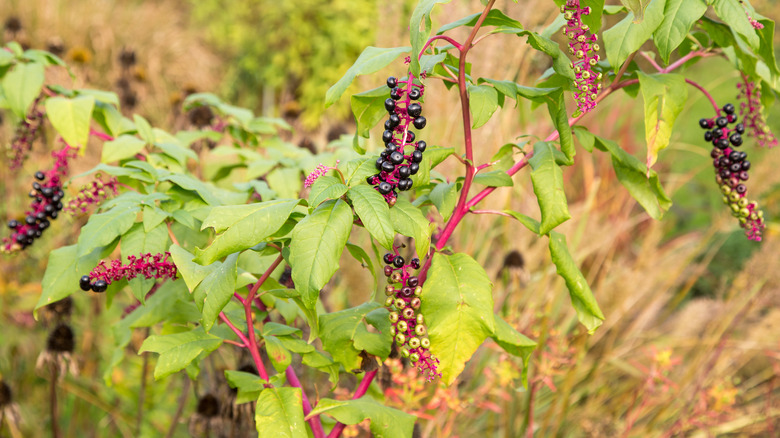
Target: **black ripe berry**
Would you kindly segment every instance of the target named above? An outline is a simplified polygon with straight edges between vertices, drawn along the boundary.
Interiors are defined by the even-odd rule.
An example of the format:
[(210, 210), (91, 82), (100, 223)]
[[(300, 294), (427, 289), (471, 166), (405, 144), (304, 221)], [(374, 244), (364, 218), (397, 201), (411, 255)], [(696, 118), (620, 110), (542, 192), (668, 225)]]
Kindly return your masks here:
[(736, 192), (740, 194), (744, 194), (747, 190), (747, 187), (743, 184), (738, 184), (736, 187)]
[(408, 178), (411, 174), (410, 170), (408, 166), (402, 166), (398, 168), (400, 178)]
[(413, 277), (409, 277), (407, 281), (407, 285), (412, 288), (418, 286), (419, 282), (419, 281), (418, 277), (414, 276)]
[(390, 115), (388, 121), (392, 127), (395, 127), (399, 125), (401, 121), (401, 120), (397, 113), (396, 115), (395, 113)]
[(721, 128), (717, 128), (712, 131), (711, 130), (713, 138), (719, 138), (723, 136), (723, 131)]
[(8, 224), (8, 227), (11, 229), (15, 229), (19, 227), (20, 225), (20, 223), (16, 220), (10, 220)]
[(718, 140), (716, 146), (720, 149), (724, 149), (724, 150), (729, 147), (729, 140), (725, 138), (722, 138)]
[(427, 147), (427, 143), (424, 141), (419, 141), (418, 143), (417, 141), (416, 149), (421, 152), (424, 152)]
[(25, 223), (29, 225), (31, 225), (35, 224), (36, 220), (35, 216), (29, 215), (25, 217)]
[(396, 87), (397, 85), (397, 79), (394, 77), (392, 76), (387, 79), (387, 86), (392, 89)]
[(414, 142), (416, 137), (415, 133), (412, 131), (408, 131), (407, 134), (405, 141), (405, 142), (410, 143)]
[(85, 275), (80, 278), (79, 283), (80, 288), (84, 291), (89, 291), (92, 287), (89, 275)]
[(389, 263), (390, 265), (395, 257), (395, 255), (391, 253), (386, 253), (383, 258), (384, 263), (389, 265)]
[(743, 123), (738, 123), (735, 127), (736, 132), (740, 134), (744, 134), (745, 130), (745, 127)]
[(716, 120), (716, 122), (717, 126), (722, 128), (727, 126), (728, 122), (727, 118), (725, 117), (718, 117)]
[(723, 107), (723, 111), (728, 115), (734, 114), (735, 110), (734, 104), (728, 103)]
[(401, 179), (398, 183), (398, 188), (403, 191), (404, 191), (408, 190), (412, 188), (413, 182), (410, 178), (403, 178), (405, 179)]
[(706, 131), (704, 135), (704, 137), (705, 141), (709, 142), (713, 139), (713, 135), (711, 131)]
[(737, 133), (733, 133), (729, 138), (730, 142), (735, 146), (741, 146), (743, 141), (741, 135)]
[(423, 129), (426, 125), (426, 119), (422, 116), (420, 116), (416, 118), (413, 123), (416, 129)]
[(423, 157), (422, 152), (418, 151), (420, 150), (415, 150), (412, 154), (412, 159), (413, 163), (417, 163), (421, 162)]
[(396, 102), (392, 99), (389, 98), (385, 100), (385, 107), (388, 112), (393, 113), (396, 107)]
[(733, 163), (731, 164), (730, 164), (729, 168), (732, 173), (737, 173), (741, 171), (741, 163)]
[(396, 87), (391, 90), (390, 96), (392, 99), (397, 101), (398, 100), (401, 98), (401, 94), (400, 90)]
[(418, 117), (421, 113), (422, 109), (421, 105), (417, 103), (413, 103), (408, 106), (407, 111), (410, 116), (414, 117)]
[(706, 129), (710, 128), (709, 121), (706, 119), (703, 118), (699, 120), (699, 124), (701, 128)]
[(402, 163), (404, 158), (403, 154), (399, 152), (395, 151), (390, 154), (389, 157), (390, 162), (391, 162), (396, 165)]
[(50, 198), (54, 195), (54, 191), (53, 188), (49, 187), (43, 187), (41, 190), (41, 192), (45, 198)]
[(372, 175), (366, 178), (366, 180), (367, 184), (372, 185), (374, 184), (374, 179), (378, 176), (376, 175)]
[(91, 286), (91, 287), (94, 292), (101, 293), (106, 291), (108, 286), (107, 282), (104, 280), (96, 280)]
[(381, 182), (378, 186), (378, 190), (380, 194), (385, 195), (389, 193), (392, 189), (391, 185), (389, 183), (385, 182)]
[(392, 173), (395, 169), (395, 165), (389, 161), (384, 161), (382, 165), (381, 170), (388, 173)]
[(414, 162), (413, 163), (409, 165), (410, 172), (412, 175), (416, 174), (419, 170), (419, 164)]
[(376, 160), (375, 165), (376, 169), (378, 170), (382, 170), (382, 167), (385, 160), (381, 157), (380, 157)]
[(417, 100), (421, 97), (421, 93), (419, 89), (417, 88), (412, 88), (409, 92), (409, 94), (408, 95), (411, 100)]
[(732, 151), (728, 156), (731, 161), (734, 162), (742, 161), (744, 159), (743, 158), (740, 152), (736, 151)]
[(420, 267), (420, 260), (417, 258), (412, 258), (410, 262), (411, 266), (415, 269), (419, 269)]
[(393, 139), (393, 132), (389, 130), (385, 130), (383, 133), (382, 137), (383, 141), (385, 144), (390, 143)]
[(741, 163), (742, 166), (742, 170), (746, 171), (750, 169), (751, 165), (750, 161), (745, 160)]
[(39, 171), (36, 171), (34, 175), (35, 179), (42, 181), (45, 179), (45, 175), (43, 172)]
[(395, 256), (394, 258), (393, 256), (393, 266), (395, 266), (397, 268), (403, 268), (404, 264), (405, 261), (403, 257), (399, 256)]

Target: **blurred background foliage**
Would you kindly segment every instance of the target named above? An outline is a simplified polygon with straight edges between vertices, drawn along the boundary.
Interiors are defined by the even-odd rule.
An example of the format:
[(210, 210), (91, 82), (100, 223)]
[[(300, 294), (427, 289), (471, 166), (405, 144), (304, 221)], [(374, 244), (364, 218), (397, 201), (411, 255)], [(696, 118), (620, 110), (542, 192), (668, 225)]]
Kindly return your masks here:
[[(566, 290), (551, 264), (545, 242), (504, 218), (478, 214), (466, 220), (451, 242), (454, 249), (474, 255), (493, 279), (496, 309), (517, 328), (540, 343), (529, 368), (529, 388), (520, 385), (521, 363), (488, 345), (480, 349), (456, 386), (425, 385), (411, 368), (390, 359), (371, 395), (417, 415), (420, 437), (518, 437), (533, 429), (535, 436), (587, 437), (776, 436), (780, 431), (780, 245), (777, 219), (780, 215), (780, 154), (745, 143), (752, 162), (750, 188), (765, 209), (770, 224), (762, 244), (747, 241), (723, 204), (712, 177), (711, 158), (696, 121), (712, 111), (701, 95), (693, 93), (656, 168), (675, 203), (662, 222), (652, 221), (616, 180), (608, 157), (578, 149), (575, 166), (563, 169), (572, 219), (561, 227), (608, 320), (592, 337), (584, 334), (571, 308)], [(126, 114), (138, 113), (169, 130), (188, 129), (198, 121), (180, 108), (184, 97), (194, 92), (215, 91), (226, 100), (272, 116), (282, 116), (296, 128), (284, 140), (319, 151), (332, 151), (355, 132), (346, 98), (326, 111), (321, 104), (325, 91), (348, 67), (367, 44), (386, 47), (408, 44), (408, 16), (415, 2), (353, 0), (278, 2), (265, 1), (169, 0), (156, 1), (0, 0), (4, 40), (56, 52), (70, 64), (77, 84), (63, 70), (47, 78), (48, 82), (117, 91)], [(171, 436), (188, 436), (188, 423), (197, 416), (198, 395), (226, 393), (222, 370), (243, 365), (227, 347), (211, 356), (191, 389), (180, 374), (145, 386), (145, 420), (139, 432), (135, 431), (142, 377), (155, 359), (137, 355), (138, 339), (131, 340), (122, 363), (104, 386), (103, 375), (114, 342), (105, 330), (121, 316), (121, 305), (106, 311), (101, 297), (75, 294), (72, 324), (77, 337), (76, 356), (81, 372), (60, 382), (61, 426), (67, 437), (165, 436), (178, 409), (184, 411)], [(0, 378), (8, 384), (21, 414), (21, 436), (44, 436), (48, 429), (48, 377), (34, 368), (52, 325), (44, 313), (37, 323), (32, 316), (48, 251), (74, 241), (83, 219), (57, 221), (56, 229), (23, 254), (0, 257)], [(550, 64), (518, 38), (496, 34), (470, 52), (474, 76), (510, 79), (531, 86)], [(581, 123), (641, 158), (645, 153), (642, 115), (635, 99), (616, 92)], [(498, 146), (526, 135), (543, 139), (550, 131), (545, 110), (522, 103), (497, 115), (478, 131), (477, 161), (487, 161)], [(436, 82), (426, 84), (426, 141), (433, 145), (462, 147), (458, 97)], [(22, 170), (15, 173), (0, 165), (0, 190), (8, 194), (0, 206), (3, 221), (23, 211), (32, 172), (50, 164), (51, 127)], [(330, 311), (359, 303), (370, 295), (371, 275), (348, 259), (322, 296)], [(708, 59), (685, 73), (709, 89), (720, 103), (736, 102), (738, 75), (722, 59)], [(519, 174), (513, 187), (497, 190), (483, 208), (515, 210), (539, 216), (527, 173)], [(552, 1), (498, 1), (497, 6), (532, 29), (543, 29), (559, 15)], [(436, 10), (434, 27), (482, 9), (479, 0), (452, 2)], [(404, 74), (401, 59), (382, 72), (358, 79), (353, 91), (375, 88), (388, 76)], [(323, 375), (304, 373), (300, 377), (312, 398), (329, 393), (330, 384)], [(70, 171), (74, 176), (99, 162), (100, 146), (96, 141)], [(780, 4), (770, 0), (755, 0), (751, 2), (763, 15), (780, 19)], [(453, 159), (436, 169), (446, 175), (458, 175), (463, 168)], [(775, 103), (767, 117), (773, 130), (780, 133), (780, 109)], [(349, 398), (355, 382), (344, 376), (335, 392)], [(14, 131), (7, 120), (0, 127), (0, 140), (5, 147)], [(348, 436), (368, 436), (367, 427), (348, 427)], [(133, 52), (135, 63), (123, 65), (120, 54)], [(380, 143), (372, 137), (368, 150), (378, 150)], [(128, 296), (116, 296), (125, 305), (135, 302)], [(4, 423), (0, 436), (11, 434)]]

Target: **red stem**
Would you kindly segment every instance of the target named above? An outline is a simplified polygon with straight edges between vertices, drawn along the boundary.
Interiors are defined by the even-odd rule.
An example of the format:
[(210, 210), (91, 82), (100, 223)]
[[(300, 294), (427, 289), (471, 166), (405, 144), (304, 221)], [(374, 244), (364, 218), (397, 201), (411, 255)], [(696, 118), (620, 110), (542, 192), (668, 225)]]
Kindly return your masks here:
[(90, 133), (90, 134), (95, 136), (105, 141), (113, 141), (114, 137), (104, 133), (102, 133), (91, 128)]
[[(354, 400), (361, 398), (366, 393), (377, 373), (377, 369), (373, 371), (367, 372), (361, 381), (352, 398)], [(327, 438), (339, 438), (346, 426), (346, 425), (342, 423), (337, 423), (331, 431)]]
[(444, 40), (448, 42), (454, 46), (457, 50), (462, 51), (463, 47), (456, 41), (450, 37), (445, 35), (438, 35), (428, 39), (428, 40), (420, 52), (418, 59), (419, 59), (431, 44), (434, 40)]
[(693, 86), (703, 93), (709, 100), (715, 111), (719, 116), (721, 112), (720, 108), (717, 104), (713, 97), (706, 89), (696, 82), (686, 78), (685, 82)]
[[(305, 416), (308, 416), (312, 410), (312, 406), (292, 366), (289, 366), (285, 371), (286, 377), (291, 386), (301, 389), (302, 397), (303, 411)], [(319, 416), (315, 415), (307, 420), (315, 438), (324, 438), (325, 436), (324, 430)]]

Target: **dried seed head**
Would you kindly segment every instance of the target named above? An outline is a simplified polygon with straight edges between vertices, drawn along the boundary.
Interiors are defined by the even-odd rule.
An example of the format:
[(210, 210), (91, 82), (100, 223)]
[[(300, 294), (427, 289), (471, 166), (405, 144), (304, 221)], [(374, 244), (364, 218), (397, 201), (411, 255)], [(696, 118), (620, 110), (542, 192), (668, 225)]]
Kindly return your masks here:
[(210, 394), (207, 394), (199, 399), (197, 407), (197, 413), (202, 416), (206, 418), (211, 418), (217, 416), (219, 413), (219, 407), (220, 407), (218, 399), (214, 395)]
[(75, 343), (73, 331), (67, 324), (60, 324), (51, 331), (47, 340), (47, 350), (56, 353), (69, 353), (73, 351)]
[(0, 411), (4, 407), (12, 403), (12, 393), (10, 388), (8, 384), (4, 381), (0, 379)]

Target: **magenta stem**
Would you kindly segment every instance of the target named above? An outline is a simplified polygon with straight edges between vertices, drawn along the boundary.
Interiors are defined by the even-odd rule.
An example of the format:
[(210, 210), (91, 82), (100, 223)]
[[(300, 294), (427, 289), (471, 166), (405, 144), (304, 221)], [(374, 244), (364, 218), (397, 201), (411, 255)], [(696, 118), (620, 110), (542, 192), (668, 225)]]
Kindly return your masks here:
[(248, 346), (248, 340), (244, 333), (235, 326), (224, 313), (225, 312), (220, 312), (219, 316), (222, 321), (236, 334), (243, 343), (241, 346), (244, 347)]
[(97, 131), (93, 129), (90, 129), (90, 134), (95, 136), (105, 141), (113, 141), (115, 138), (107, 134)]
[[(361, 381), (352, 398), (354, 400), (361, 398), (366, 393), (377, 373), (377, 369), (373, 371), (367, 372)], [(327, 438), (338, 438), (346, 427), (346, 425), (342, 423), (337, 423), (331, 431)]]
[(445, 35), (438, 35), (428, 39), (428, 40), (420, 52), (418, 59), (422, 56), (427, 49), (434, 41), (439, 40), (444, 40), (448, 42), (454, 46), (458, 51), (462, 51), (463, 46), (456, 41), (450, 37)]
[(696, 82), (686, 78), (685, 81), (689, 84), (696, 88), (700, 91), (707, 97), (714, 109), (717, 114), (720, 115), (721, 111), (720, 107), (717, 104), (713, 97), (706, 89)]
[[(308, 416), (312, 410), (312, 406), (292, 366), (288, 366), (285, 372), (288, 383), (292, 386), (301, 389), (304, 416)], [(324, 430), (318, 415), (315, 415), (307, 420), (315, 438), (324, 438), (325, 436)]]

